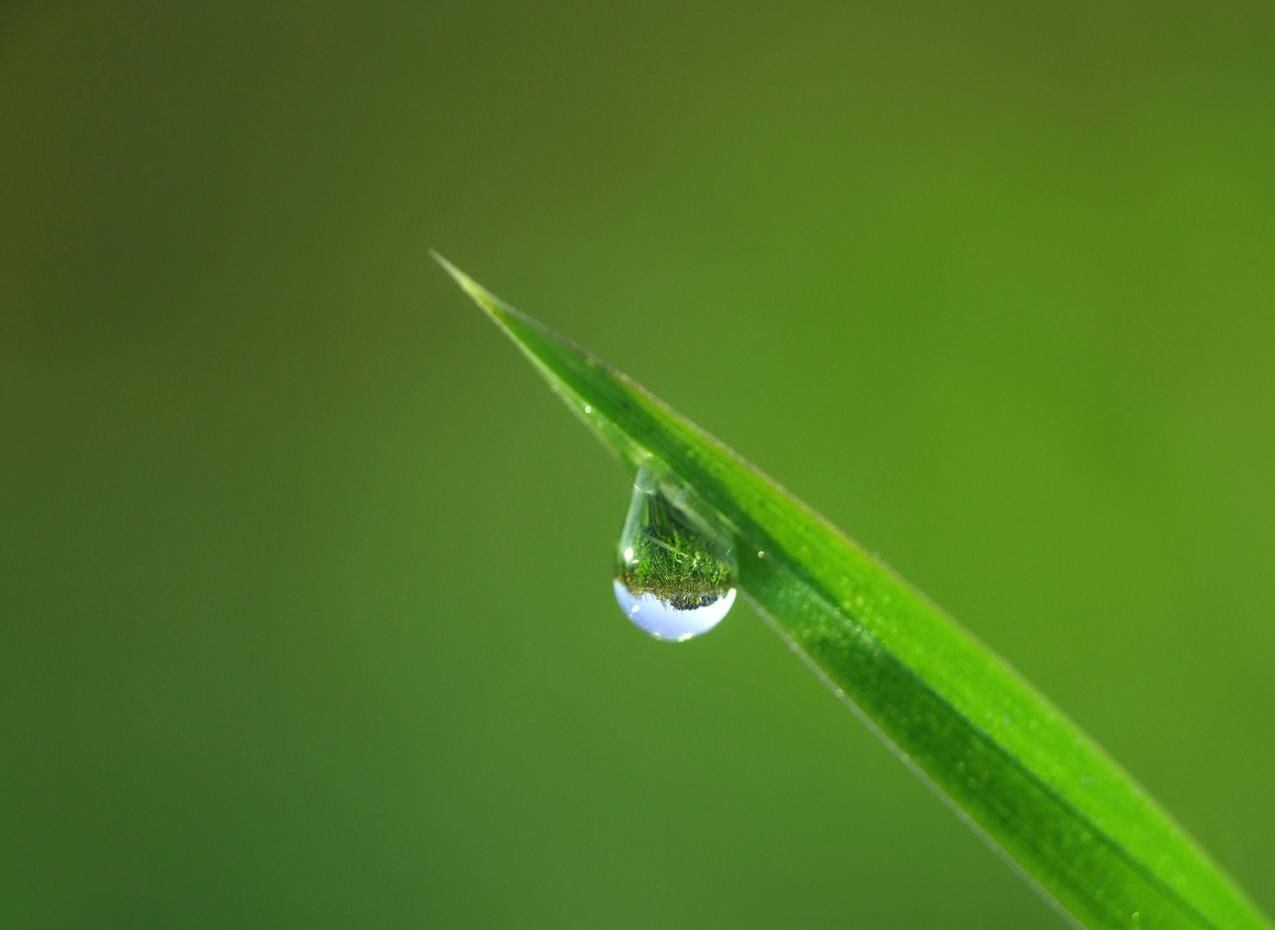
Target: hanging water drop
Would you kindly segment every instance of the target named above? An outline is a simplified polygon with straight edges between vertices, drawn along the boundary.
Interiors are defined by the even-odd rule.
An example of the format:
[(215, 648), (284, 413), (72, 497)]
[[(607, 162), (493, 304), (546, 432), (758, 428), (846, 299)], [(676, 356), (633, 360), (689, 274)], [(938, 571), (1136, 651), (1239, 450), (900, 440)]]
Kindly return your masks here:
[(640, 468), (634, 481), (633, 494), (617, 548), (614, 590), (621, 609), (634, 624), (659, 640), (683, 641), (706, 632), (717, 625), (729, 611), (737, 595), (734, 585), (735, 567), (729, 551), (697, 530), (664, 497), (650, 471)]

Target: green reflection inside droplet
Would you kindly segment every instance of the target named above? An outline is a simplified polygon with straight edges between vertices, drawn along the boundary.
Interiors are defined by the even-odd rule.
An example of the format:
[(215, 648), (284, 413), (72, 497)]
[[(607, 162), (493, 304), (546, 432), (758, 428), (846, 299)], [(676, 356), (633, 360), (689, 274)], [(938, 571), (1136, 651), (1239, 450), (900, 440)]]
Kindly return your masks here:
[(723, 619), (735, 600), (735, 566), (728, 547), (693, 528), (687, 518), (667, 501), (652, 473), (645, 468), (638, 470), (626, 519), (617, 547), (614, 592), (627, 617), (645, 631), (659, 639), (684, 640), (708, 631)]

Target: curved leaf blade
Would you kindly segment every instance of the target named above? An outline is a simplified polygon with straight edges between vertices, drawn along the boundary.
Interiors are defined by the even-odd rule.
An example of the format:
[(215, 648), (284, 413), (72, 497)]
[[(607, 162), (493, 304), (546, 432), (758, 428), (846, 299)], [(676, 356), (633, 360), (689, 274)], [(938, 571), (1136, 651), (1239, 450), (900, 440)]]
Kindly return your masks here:
[(740, 547), (740, 590), (821, 676), (901, 757), (1079, 924), (1093, 928), (1195, 928), (1271, 930), (1257, 908), (1144, 791), (1086, 735), (1003, 662), (916, 590), (760, 471), (629, 379), (529, 317), (500, 301), (440, 256), (434, 255), (467, 294), (500, 326), (573, 410), (629, 465), (653, 464), (690, 489), (717, 522), (729, 528)]

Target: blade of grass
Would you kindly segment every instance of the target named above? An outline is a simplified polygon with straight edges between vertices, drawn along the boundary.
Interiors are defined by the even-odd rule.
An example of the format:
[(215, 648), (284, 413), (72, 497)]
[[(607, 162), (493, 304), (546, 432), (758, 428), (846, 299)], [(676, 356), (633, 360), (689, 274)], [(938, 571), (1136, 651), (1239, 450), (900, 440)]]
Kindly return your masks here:
[(1233, 883), (1142, 789), (1087, 736), (1010, 668), (906, 582), (761, 472), (628, 378), (496, 298), (440, 256), (434, 256), (458, 284), (516, 344), (562, 398), (629, 466), (648, 465), (689, 489), (713, 521), (734, 533), (740, 557), (739, 589), (809, 664), (900, 756), (1077, 922), (1090, 928), (1270, 928), (1270, 924)]

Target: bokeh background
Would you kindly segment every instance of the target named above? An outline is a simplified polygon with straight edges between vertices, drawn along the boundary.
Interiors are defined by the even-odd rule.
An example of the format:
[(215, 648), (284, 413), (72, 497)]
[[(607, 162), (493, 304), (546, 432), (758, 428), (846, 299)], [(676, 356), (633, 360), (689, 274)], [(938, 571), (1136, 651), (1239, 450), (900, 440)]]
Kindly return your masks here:
[(1064, 923), (828, 693), (745, 604), (713, 635), (678, 648), (647, 641), (612, 604), (608, 561), (631, 481), (425, 255), (434, 246), (496, 291), (599, 353), (743, 452), (901, 571), (1038, 684), (1140, 778), (1268, 909), (1275, 909), (1275, 482), (1275, 8), (1264, 4), (784, 4), (164, 3), (116, 0), (0, 7), (0, 603), (0, 924), (14, 928), (1061, 927)]

